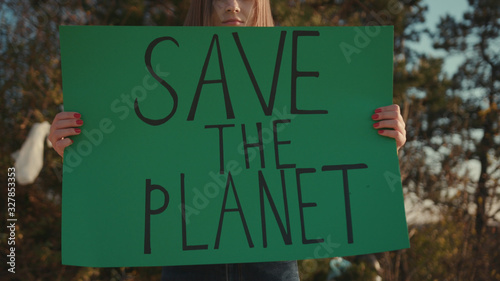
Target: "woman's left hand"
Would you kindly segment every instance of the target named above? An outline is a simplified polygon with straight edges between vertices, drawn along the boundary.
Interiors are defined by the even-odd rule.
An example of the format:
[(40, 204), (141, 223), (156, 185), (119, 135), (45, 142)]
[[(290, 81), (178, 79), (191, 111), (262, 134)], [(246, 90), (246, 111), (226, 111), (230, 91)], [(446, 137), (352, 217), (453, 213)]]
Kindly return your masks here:
[(398, 151), (405, 144), (406, 140), (406, 131), (405, 129), (406, 125), (401, 114), (399, 105), (394, 104), (389, 106), (381, 107), (375, 110), (375, 114), (372, 115), (372, 119), (378, 121), (372, 126), (377, 130), (380, 135), (396, 139), (397, 149)]

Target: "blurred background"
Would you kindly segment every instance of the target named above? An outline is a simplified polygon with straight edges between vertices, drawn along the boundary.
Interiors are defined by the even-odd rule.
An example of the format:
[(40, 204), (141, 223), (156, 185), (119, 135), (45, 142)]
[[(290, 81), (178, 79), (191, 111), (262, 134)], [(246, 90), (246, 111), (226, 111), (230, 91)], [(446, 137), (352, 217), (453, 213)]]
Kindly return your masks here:
[[(500, 280), (500, 129), (500, 0), (272, 0), (273, 17), (278, 26), (345, 26), (394, 25), (394, 102), (400, 105), (407, 125), (407, 143), (399, 153), (411, 248), (361, 257), (346, 257), (342, 260), (320, 259), (299, 261), (301, 278), (306, 281), (327, 280), (328, 276), (337, 280)], [(59, 25), (128, 25), (169, 26), (182, 25), (190, 1), (170, 0), (112, 0), (108, 1), (86, 0), (1, 0), (0, 5), (0, 151), (0, 178), (7, 183), (7, 168), (24, 164), (41, 171), (18, 180), (16, 187), (16, 275), (8, 272), (8, 246), (9, 229), (2, 227), (0, 231), (1, 267), (0, 280), (159, 280), (161, 268), (86, 268), (61, 265), (61, 188), (62, 160), (45, 142), (48, 125), (63, 107), (58, 30)], [(27, 139), (42, 147), (43, 161), (35, 164), (33, 152), (14, 153), (22, 148)], [(7, 184), (0, 193), (2, 224), (7, 221)]]

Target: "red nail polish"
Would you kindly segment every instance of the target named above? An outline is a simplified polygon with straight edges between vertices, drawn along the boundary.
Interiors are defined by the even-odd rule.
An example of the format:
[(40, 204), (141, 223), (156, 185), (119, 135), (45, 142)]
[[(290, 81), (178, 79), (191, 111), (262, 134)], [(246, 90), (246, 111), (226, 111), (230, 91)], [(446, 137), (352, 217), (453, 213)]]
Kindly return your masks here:
[(77, 113), (75, 113), (74, 116), (76, 118), (80, 118), (81, 116), (81, 114)]
[(372, 119), (374, 119), (374, 120), (379, 118), (379, 115), (378, 114), (374, 114), (373, 116), (372, 114)]
[(377, 109), (376, 108), (375, 113), (379, 113), (382, 112), (382, 109)]
[(384, 130), (379, 130), (378, 132), (379, 134), (383, 134), (384, 132)]
[(83, 123), (83, 121), (81, 120), (77, 120), (76, 123), (78, 125), (82, 125)]
[(373, 124), (373, 127), (376, 128), (380, 126), (380, 123), (377, 123)]
[(80, 133), (81, 131), (81, 129), (77, 128), (74, 129), (76, 133)]

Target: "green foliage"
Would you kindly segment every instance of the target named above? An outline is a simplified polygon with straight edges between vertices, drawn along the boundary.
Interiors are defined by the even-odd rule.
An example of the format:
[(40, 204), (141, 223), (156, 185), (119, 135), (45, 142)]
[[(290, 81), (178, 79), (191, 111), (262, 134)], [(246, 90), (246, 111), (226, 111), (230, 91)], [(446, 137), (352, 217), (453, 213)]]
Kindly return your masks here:
[(377, 276), (377, 272), (373, 269), (368, 266), (363, 262), (359, 262), (361, 263), (356, 263), (351, 266), (346, 272), (346, 273), (336, 279), (336, 281), (350, 281), (355, 280), (374, 281)]
[(298, 262), (300, 275), (301, 280), (306, 281), (325, 281), (329, 271), (329, 259), (309, 259), (307, 260), (302, 260)]
[(498, 259), (493, 258), (498, 256), (498, 246), (499, 244), (498, 235), (492, 228), (487, 232), (484, 242), (488, 243), (489, 247), (483, 254), (490, 257), (487, 262), (489, 267), (488, 272), (478, 272), (475, 263), (474, 249), (473, 232), (474, 225), (471, 217), (466, 215), (464, 220), (457, 221), (453, 219), (460, 215), (451, 210), (448, 210), (444, 219), (436, 223), (414, 228), (414, 235), (411, 241), (411, 250), (406, 251), (405, 263), (408, 265), (407, 279), (412, 280), (479, 280), (478, 275), (489, 280), (500, 280), (500, 276), (497, 269), (500, 268), (500, 264)]

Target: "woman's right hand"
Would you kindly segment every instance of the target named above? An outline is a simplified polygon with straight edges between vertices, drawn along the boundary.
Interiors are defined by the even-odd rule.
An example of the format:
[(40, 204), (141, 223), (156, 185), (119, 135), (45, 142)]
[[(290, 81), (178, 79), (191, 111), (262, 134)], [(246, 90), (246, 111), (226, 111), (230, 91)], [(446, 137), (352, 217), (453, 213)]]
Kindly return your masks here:
[(81, 133), (81, 129), (77, 128), (83, 124), (80, 113), (75, 112), (62, 112), (58, 113), (54, 119), (50, 128), (50, 132), (48, 138), (52, 144), (55, 151), (62, 157), (64, 153), (64, 149), (73, 143), (69, 136), (77, 135)]

